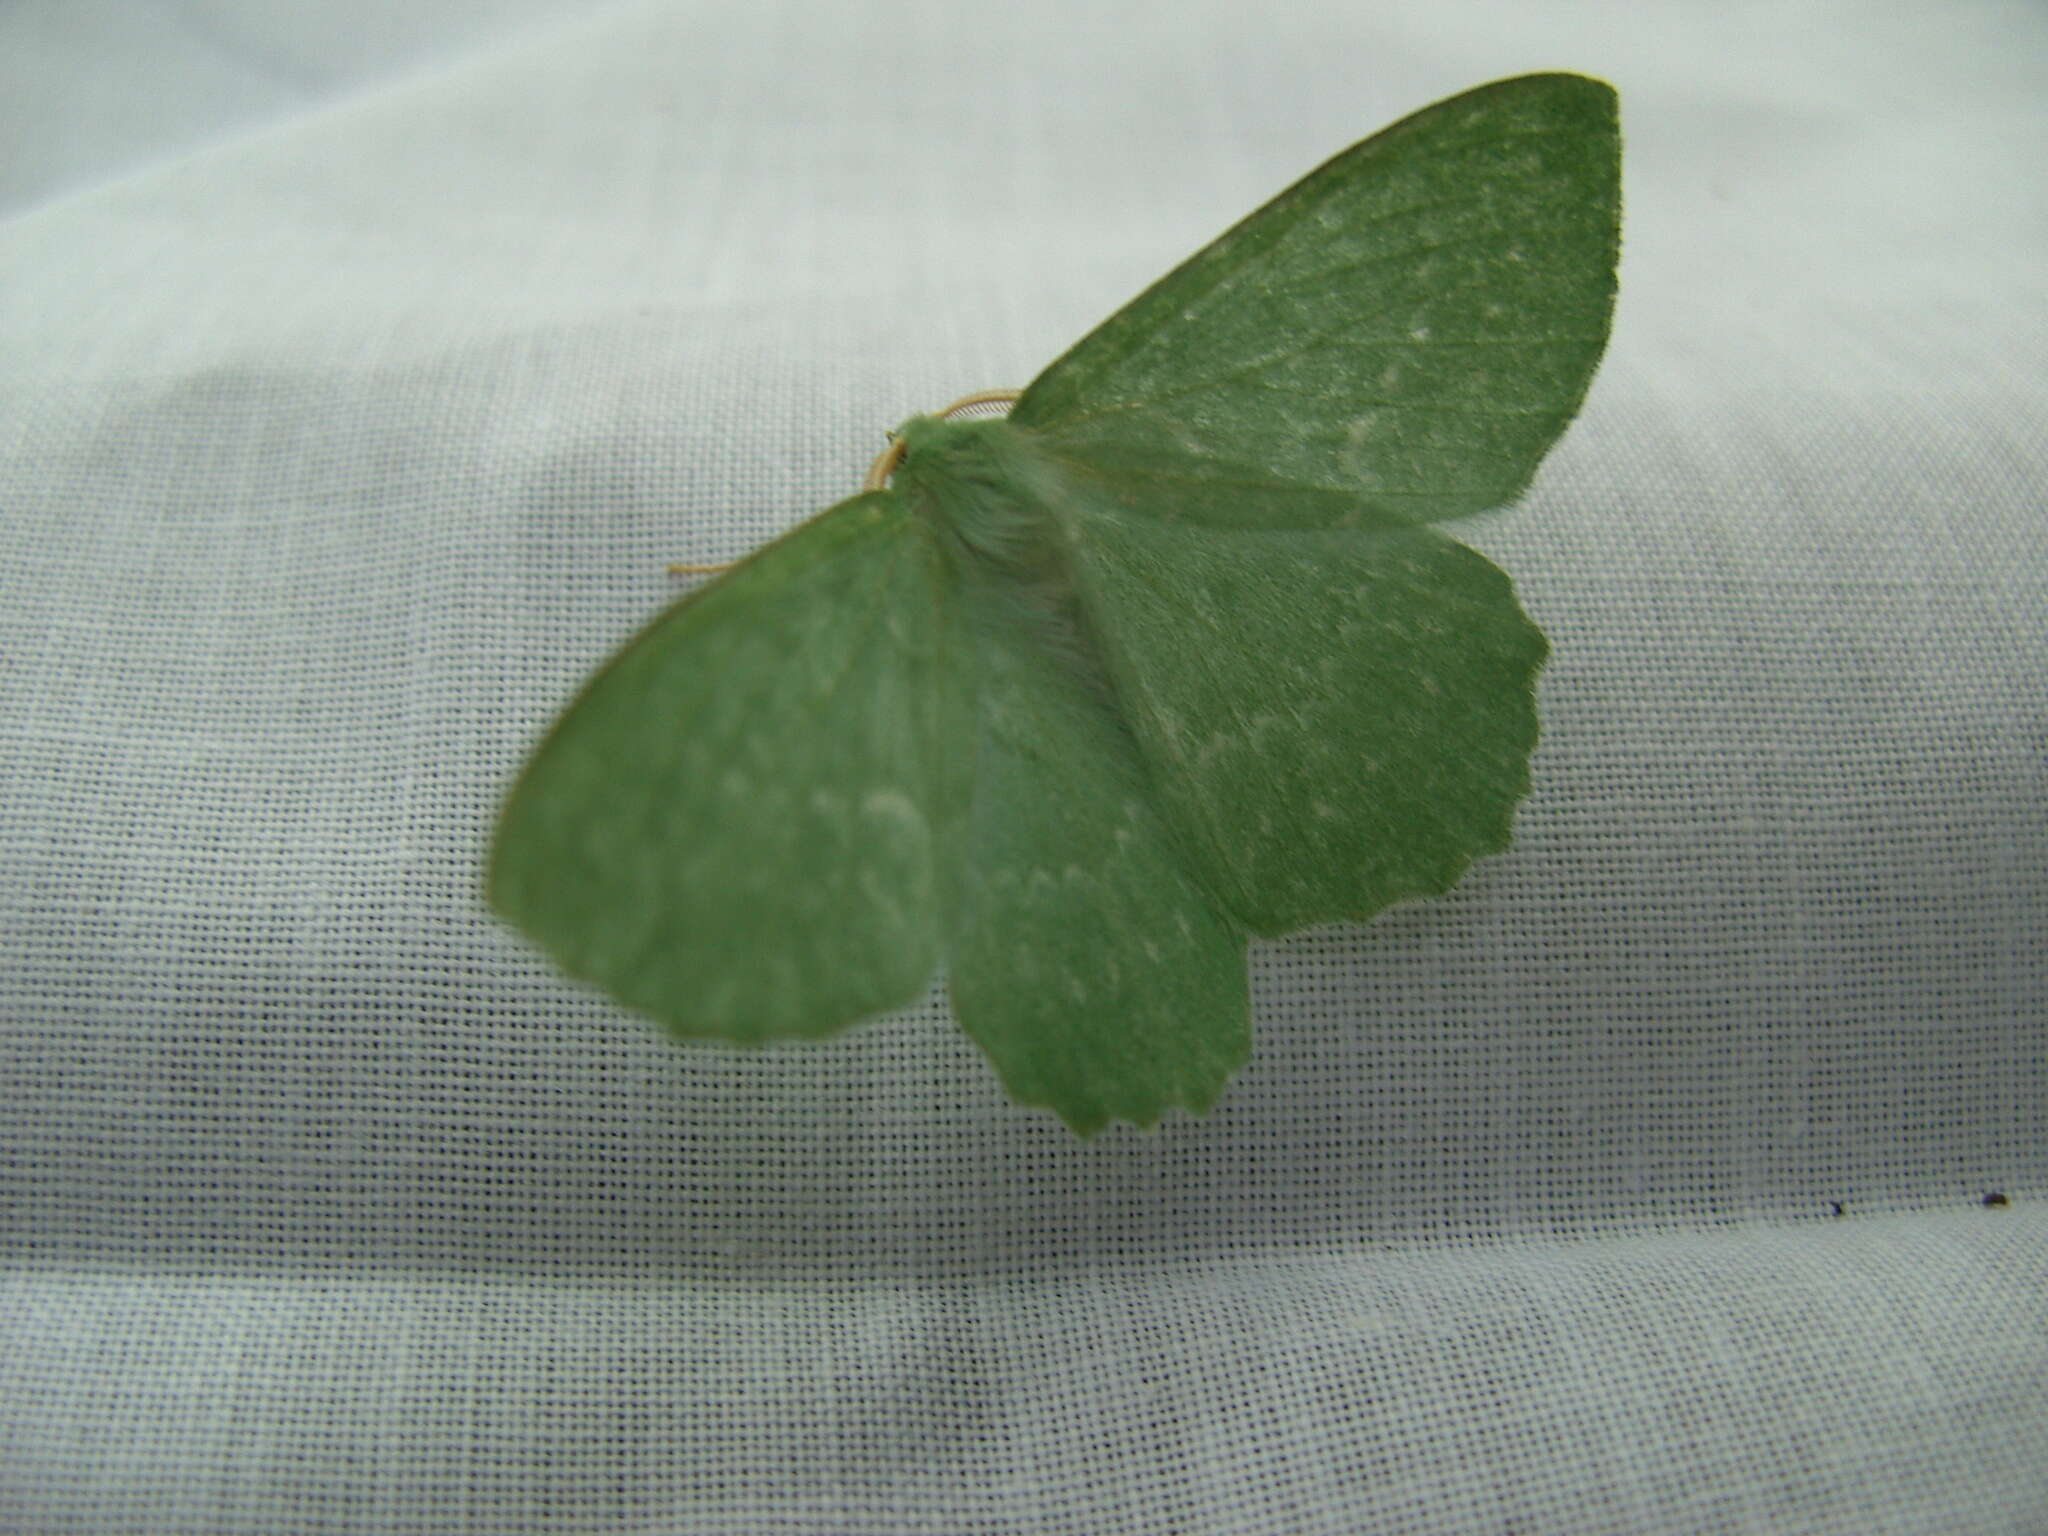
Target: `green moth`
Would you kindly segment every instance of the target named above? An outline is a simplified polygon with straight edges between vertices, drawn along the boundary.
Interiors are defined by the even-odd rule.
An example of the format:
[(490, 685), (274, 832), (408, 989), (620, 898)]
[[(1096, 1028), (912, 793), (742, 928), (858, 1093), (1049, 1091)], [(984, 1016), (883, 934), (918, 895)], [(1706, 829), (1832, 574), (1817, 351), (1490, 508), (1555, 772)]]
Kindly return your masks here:
[(536, 750), (504, 806), (489, 867), (489, 901), (561, 965), (683, 1037), (747, 1043), (823, 1035), (916, 1000), (943, 965), (957, 1017), (1018, 1101), (1050, 1107), (1078, 1133), (1210, 1105), (1250, 1051), (1245, 944), (1450, 888), (1472, 859), (1505, 848), (1537, 734), (1534, 681), (1548, 649), (1501, 571), (1433, 525), (1514, 499), (1580, 405), (1609, 333), (1618, 245), (1618, 135), (1615, 93), (1597, 80), (1551, 73), (1492, 83), (1419, 112), (1333, 158), (1156, 283), (1044, 370), (1002, 419), (910, 418), (868, 489), (815, 517), (677, 603), (599, 670)]

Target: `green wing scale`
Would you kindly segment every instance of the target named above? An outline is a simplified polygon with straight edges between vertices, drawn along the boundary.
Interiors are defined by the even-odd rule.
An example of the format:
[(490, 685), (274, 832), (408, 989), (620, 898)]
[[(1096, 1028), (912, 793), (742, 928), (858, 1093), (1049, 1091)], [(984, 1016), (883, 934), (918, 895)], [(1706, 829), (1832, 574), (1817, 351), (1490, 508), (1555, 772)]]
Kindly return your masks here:
[(1149, 1124), (1167, 1104), (1206, 1109), (1250, 1052), (1244, 933), (1185, 860), (1154, 796), (1137, 746), (1085, 655), (1064, 642), (1064, 619), (1043, 590), (1022, 592), (976, 571), (966, 585), (975, 643), (973, 737), (961, 746), (973, 769), (954, 859), (955, 899), (948, 951), (950, 991), (961, 1025), (992, 1061), (1014, 1099), (1053, 1108), (1085, 1135), (1113, 1118)]
[(1273, 936), (1334, 919), (1364, 920), (1396, 900), (1447, 891), (1472, 859), (1507, 847), (1513, 806), (1526, 794), (1537, 725), (1533, 684), (1548, 645), (1517, 605), (1508, 578), (1478, 554), (1425, 528), (1221, 531), (1177, 529), (1076, 504), (1068, 517), (1082, 595), (1159, 798), (1205, 881), (1252, 932)]
[(1244, 220), (1090, 333), (1027, 388), (1008, 419), (1039, 434), (1049, 451), (1104, 482), (1119, 505), (1166, 520), (1233, 526), (1332, 526), (1376, 520), (1426, 521), (1499, 507), (1526, 489), (1543, 455), (1578, 409), (1605, 346), (1614, 299), (1619, 235), (1619, 134), (1612, 88), (1580, 76), (1538, 75), (1495, 83), (1428, 108), (1343, 152)]
[(502, 811), (487, 883), (492, 906), (542, 944), (561, 966), (685, 1035), (745, 1042), (833, 1033), (855, 1019), (911, 1003), (925, 988), (940, 955), (940, 751), (955, 735), (943, 559), (934, 531), (887, 491), (847, 501), (760, 552), (656, 621), (596, 675), (533, 755)]

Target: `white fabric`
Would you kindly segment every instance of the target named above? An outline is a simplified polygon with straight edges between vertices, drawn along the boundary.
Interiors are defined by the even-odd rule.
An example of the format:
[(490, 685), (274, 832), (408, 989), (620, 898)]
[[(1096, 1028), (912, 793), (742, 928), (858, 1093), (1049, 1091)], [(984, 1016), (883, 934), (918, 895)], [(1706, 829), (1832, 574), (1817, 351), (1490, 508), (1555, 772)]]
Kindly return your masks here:
[[(494, 6), (219, 4), (119, 29), (91, 5), (1, 11), (0, 99), (42, 104), (12, 148), (0, 285), (0, 1530), (31, 1532), (2037, 1532), (2048, 1528), (2048, 980), (2048, 574), (2040, 507), (2048, 472), (2048, 16), (2020, 3), (1925, 7), (1102, 4)], [(1212, 1116), (1085, 1143), (1005, 1099), (934, 993), (925, 1004), (816, 1048), (685, 1051), (556, 975), (478, 906), (478, 861), (506, 776), (585, 671), (674, 593), (664, 561), (729, 559), (851, 489), (887, 426), (972, 388), (1019, 383), (1133, 291), (1317, 161), (1398, 115), (1482, 80), (1554, 66), (1604, 75), (1623, 93), (1629, 206), (1617, 337), (1585, 412), (1520, 508), (1458, 529), (1507, 567), (1554, 642), (1535, 783), (1515, 844), (1445, 899), (1254, 949), (1256, 1057)], [(149, 81), (171, 138), (123, 137), (92, 112)]]

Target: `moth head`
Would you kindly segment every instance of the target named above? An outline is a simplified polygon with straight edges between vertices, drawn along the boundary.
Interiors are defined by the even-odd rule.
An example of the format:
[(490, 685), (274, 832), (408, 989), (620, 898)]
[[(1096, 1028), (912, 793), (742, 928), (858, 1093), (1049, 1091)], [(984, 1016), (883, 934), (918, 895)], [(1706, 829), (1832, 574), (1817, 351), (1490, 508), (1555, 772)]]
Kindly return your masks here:
[(948, 420), (936, 415), (916, 415), (903, 422), (891, 436), (897, 449), (893, 472), (896, 485), (906, 490), (936, 492), (980, 491), (985, 493), (1012, 484), (1014, 477), (1007, 473), (1005, 443), (1009, 431), (1000, 420)]
[(987, 424), (991, 410), (1000, 407), (1006, 410), (1021, 398), (1021, 392), (1013, 389), (988, 389), (973, 392), (954, 401), (938, 411), (912, 417), (888, 435), (888, 446), (871, 465), (862, 487), (864, 492), (876, 492), (886, 487), (915, 442), (922, 442), (927, 452), (936, 444), (941, 447), (940, 458), (944, 458), (944, 444), (955, 439), (939, 431), (965, 412), (969, 419), (961, 425)]

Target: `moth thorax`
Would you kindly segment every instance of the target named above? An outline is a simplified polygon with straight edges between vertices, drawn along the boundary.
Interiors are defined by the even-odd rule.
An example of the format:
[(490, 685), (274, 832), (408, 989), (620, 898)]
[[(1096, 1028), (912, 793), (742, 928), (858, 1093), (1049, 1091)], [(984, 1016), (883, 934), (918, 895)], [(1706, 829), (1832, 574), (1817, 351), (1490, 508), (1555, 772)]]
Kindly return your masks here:
[(1004, 565), (1035, 566), (1049, 554), (1044, 514), (1027, 489), (1032, 480), (1029, 445), (1019, 431), (1000, 420), (947, 421), (919, 415), (898, 428), (906, 448), (894, 482), (911, 497), (921, 512), (952, 532), (975, 554)]

